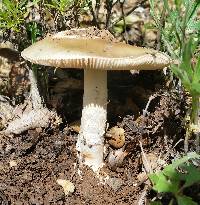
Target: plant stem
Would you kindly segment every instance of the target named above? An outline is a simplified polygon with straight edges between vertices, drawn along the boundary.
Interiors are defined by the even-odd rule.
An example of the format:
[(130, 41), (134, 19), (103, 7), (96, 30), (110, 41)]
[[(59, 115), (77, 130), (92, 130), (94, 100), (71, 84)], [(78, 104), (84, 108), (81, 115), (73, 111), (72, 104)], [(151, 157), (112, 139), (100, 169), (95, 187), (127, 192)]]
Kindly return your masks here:
[(198, 125), (198, 117), (199, 103), (199, 96), (195, 96), (197, 95), (193, 96), (192, 97), (192, 103), (191, 118), (191, 123), (195, 125)]
[[(199, 104), (200, 106), (199, 100), (199, 96), (197, 95), (193, 96), (192, 97), (192, 106), (191, 119), (191, 123), (197, 126), (198, 128), (200, 123), (199, 116)], [(199, 130), (197, 130), (193, 131), (193, 132), (196, 138), (195, 142), (196, 146), (196, 152), (199, 153), (200, 151), (200, 145), (199, 147), (200, 139), (200, 134)]]
[(124, 20), (122, 19), (130, 15), (134, 10), (140, 6), (142, 6), (145, 2), (146, 4), (147, 0), (141, 0), (141, 1), (134, 5), (127, 13), (123, 14), (121, 14), (121, 16), (116, 20), (118, 21), (113, 22), (112, 25), (114, 25), (118, 23), (119, 21)]
[(173, 205), (174, 199), (172, 198), (169, 203), (169, 205)]
[(186, 128), (186, 132), (184, 142), (184, 150), (186, 154), (188, 151), (188, 141), (191, 135), (191, 131), (188, 125)]

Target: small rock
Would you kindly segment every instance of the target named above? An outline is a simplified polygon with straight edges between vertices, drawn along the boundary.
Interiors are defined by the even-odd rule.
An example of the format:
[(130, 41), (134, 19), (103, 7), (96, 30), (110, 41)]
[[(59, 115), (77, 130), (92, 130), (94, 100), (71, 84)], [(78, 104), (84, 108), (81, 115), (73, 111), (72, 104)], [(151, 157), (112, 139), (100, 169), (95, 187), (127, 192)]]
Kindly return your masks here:
[(13, 160), (12, 160), (9, 162), (10, 166), (10, 167), (14, 167), (17, 166), (17, 162)]
[(109, 153), (108, 158), (108, 163), (109, 167), (113, 170), (116, 170), (117, 167), (121, 167), (125, 158), (128, 154), (128, 152), (123, 150), (122, 147), (121, 149), (115, 150), (113, 150)]
[(112, 188), (115, 192), (119, 190), (123, 184), (123, 180), (119, 178), (113, 177), (111, 178), (109, 178), (106, 182), (108, 186)]
[(58, 179), (57, 178), (57, 183), (61, 186), (63, 187), (65, 195), (67, 196), (69, 193), (73, 193), (75, 189), (75, 187), (73, 183), (68, 180)]

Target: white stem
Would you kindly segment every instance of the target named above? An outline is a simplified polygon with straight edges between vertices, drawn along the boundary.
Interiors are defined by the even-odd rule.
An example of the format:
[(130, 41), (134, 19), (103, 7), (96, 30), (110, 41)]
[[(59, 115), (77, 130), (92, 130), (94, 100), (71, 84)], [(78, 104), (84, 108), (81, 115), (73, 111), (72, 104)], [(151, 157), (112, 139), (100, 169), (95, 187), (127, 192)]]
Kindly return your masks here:
[(81, 122), (81, 127), (77, 143), (77, 149), (79, 152), (79, 158), (80, 162), (89, 166), (93, 169), (94, 172), (98, 171), (103, 165), (104, 136), (107, 116), (107, 71), (91, 70), (84, 70), (84, 89), (83, 106)]

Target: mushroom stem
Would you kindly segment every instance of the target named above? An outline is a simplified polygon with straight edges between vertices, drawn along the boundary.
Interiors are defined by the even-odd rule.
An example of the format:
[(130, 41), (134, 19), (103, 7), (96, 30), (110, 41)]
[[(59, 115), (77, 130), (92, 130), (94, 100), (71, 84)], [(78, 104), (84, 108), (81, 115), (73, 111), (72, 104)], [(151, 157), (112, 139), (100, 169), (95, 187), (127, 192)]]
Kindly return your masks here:
[(103, 165), (104, 138), (105, 128), (106, 128), (107, 112), (107, 71), (85, 69), (84, 72), (84, 89), (83, 106), (80, 132), (78, 138), (77, 145), (77, 149), (79, 152), (79, 158), (80, 162), (89, 166), (93, 169), (94, 172), (98, 171)]

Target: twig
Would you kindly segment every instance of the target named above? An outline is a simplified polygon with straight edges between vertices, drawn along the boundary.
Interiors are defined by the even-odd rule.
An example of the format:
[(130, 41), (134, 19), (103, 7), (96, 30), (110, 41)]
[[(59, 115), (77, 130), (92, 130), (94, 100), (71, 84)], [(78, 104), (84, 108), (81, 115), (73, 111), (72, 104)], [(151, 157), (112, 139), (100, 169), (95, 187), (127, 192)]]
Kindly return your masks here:
[(196, 133), (196, 137), (195, 141), (196, 147), (196, 152), (199, 153), (200, 153), (200, 133), (198, 133), (200, 132)]
[(166, 8), (164, 7), (162, 11), (161, 17), (160, 20), (159, 27), (157, 35), (157, 44), (156, 49), (159, 50), (160, 50), (161, 44), (161, 38), (162, 34), (161, 36), (162, 31), (161, 31), (163, 27), (164, 29), (165, 24), (166, 12)]
[(122, 1), (124, 2), (120, 2), (121, 12), (122, 12), (122, 16), (124, 27), (124, 38), (127, 44), (127, 36), (126, 27), (126, 23), (124, 11), (124, 6), (125, 0)]
[(96, 9), (96, 17), (98, 20), (99, 17), (99, 13), (100, 7), (101, 3), (100, 5), (100, 0), (96, 0), (95, 11)]
[[(199, 118), (199, 113), (200, 103), (199, 96), (192, 96), (192, 105), (191, 118), (191, 122), (194, 127), (199, 127), (200, 122), (198, 121), (200, 121)], [(198, 138), (200, 138), (199, 134), (200, 136), (200, 132), (199, 128), (197, 129), (193, 128), (192, 131), (192, 132), (194, 135), (196, 139), (195, 140), (196, 150), (198, 154), (200, 150), (199, 149), (199, 143), (200, 139)]]
[(169, 203), (169, 205), (173, 205), (174, 203), (174, 199), (172, 198)]
[[(179, 143), (183, 141), (183, 139), (181, 139), (177, 142), (176, 143), (172, 148), (174, 149)], [(168, 150), (168, 152), (169, 152), (169, 151)]]
[(93, 17), (93, 21), (95, 25), (98, 29), (100, 29), (99, 22), (97, 20), (94, 10), (92, 5), (92, 1), (88, 1), (90, 2), (87, 1), (87, 2)]
[(143, 191), (139, 197), (138, 202), (137, 200), (137, 205), (144, 205), (145, 203), (145, 198), (147, 194), (147, 188), (145, 187)]
[(150, 96), (145, 108), (143, 111), (143, 116), (145, 117), (148, 112), (147, 111), (150, 104), (152, 100), (156, 98), (156, 97), (159, 95), (155, 94)]
[(79, 4), (77, 7), (77, 1), (74, 1), (73, 7), (71, 8), (73, 15), (75, 19), (75, 25), (76, 27), (80, 27), (79, 16), (78, 17), (79, 10), (78, 12)]
[(105, 28), (107, 29), (109, 26), (109, 22), (111, 15), (112, 10), (114, 3), (113, 5), (113, 0), (106, 0), (106, 7), (107, 11), (106, 24)]
[(147, 0), (143, 0), (137, 4), (130, 9), (127, 13), (123, 15), (123, 14), (118, 18), (119, 19), (112, 24), (115, 25), (116, 24), (124, 18), (131, 14), (135, 9), (139, 7), (139, 5), (143, 5)]
[[(139, 144), (141, 149), (142, 159), (144, 167), (146, 174), (152, 173), (153, 171), (149, 162), (143, 149), (143, 147), (141, 141), (139, 141)], [(145, 199), (147, 192), (147, 188), (148, 190), (147, 186), (145, 186), (143, 191), (139, 198), (138, 203), (137, 201), (137, 205), (144, 205)], [(145, 178), (148, 179), (148, 177)]]
[(187, 127), (186, 130), (186, 132), (184, 140), (184, 150), (186, 154), (188, 151), (188, 146), (189, 148), (188, 144), (188, 141), (191, 134), (190, 129), (189, 131), (189, 127)]
[(154, 172), (153, 171), (149, 162), (148, 161), (148, 160), (142, 146), (142, 144), (139, 140), (140, 148), (141, 148), (141, 152), (143, 159), (143, 163), (145, 170), (147, 174)]
[[(112, 5), (113, 8), (119, 1), (120, 0), (115, 0), (115, 1)], [(113, 3), (113, 0), (112, 1)]]

